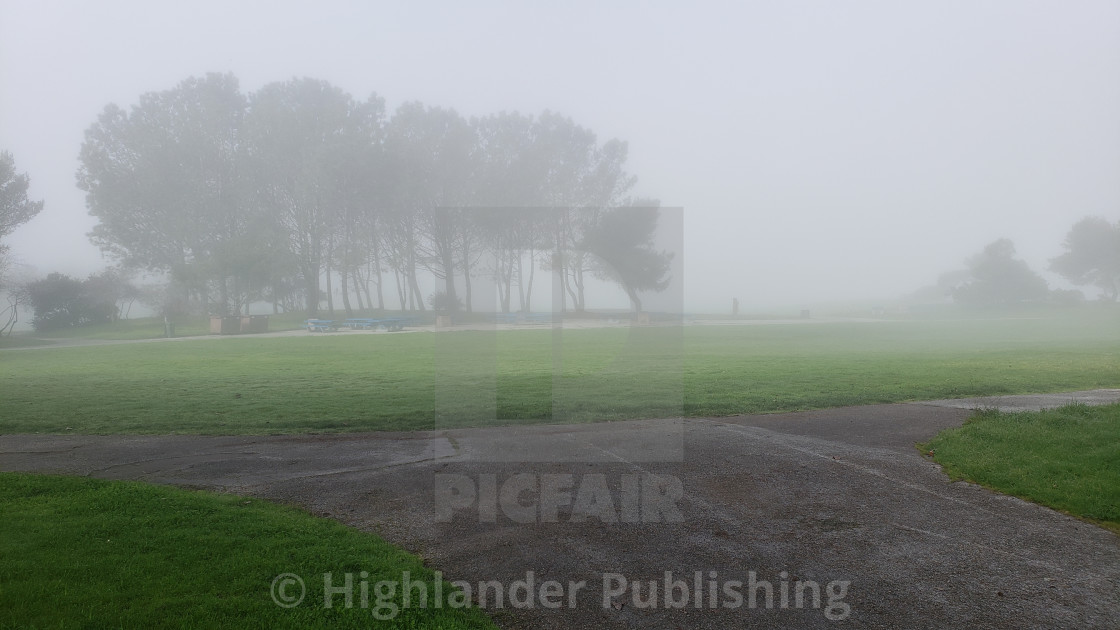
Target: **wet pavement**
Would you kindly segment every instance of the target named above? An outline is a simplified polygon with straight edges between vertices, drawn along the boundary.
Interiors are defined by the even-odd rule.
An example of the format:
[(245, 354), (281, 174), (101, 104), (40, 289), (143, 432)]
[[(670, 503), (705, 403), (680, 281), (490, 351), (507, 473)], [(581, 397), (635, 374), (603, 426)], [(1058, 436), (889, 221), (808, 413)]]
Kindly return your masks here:
[(964, 483), (953, 483), (913, 445), (964, 421), (974, 407), (1037, 408), (1082, 400), (1095, 404), (1120, 400), (1120, 389), (1079, 393), (869, 406), (773, 415), (452, 430), (435, 432), (289, 436), (106, 436), (0, 435), (0, 469), (75, 474), (111, 479), (130, 479), (251, 495), (294, 505), (379, 535), (416, 553), (450, 579), (475, 584), (496, 579), (508, 591), (501, 607), (488, 600), (499, 625), (510, 628), (947, 628), (1116, 628), (1120, 601), (1120, 537), (1098, 527), (1033, 504)]

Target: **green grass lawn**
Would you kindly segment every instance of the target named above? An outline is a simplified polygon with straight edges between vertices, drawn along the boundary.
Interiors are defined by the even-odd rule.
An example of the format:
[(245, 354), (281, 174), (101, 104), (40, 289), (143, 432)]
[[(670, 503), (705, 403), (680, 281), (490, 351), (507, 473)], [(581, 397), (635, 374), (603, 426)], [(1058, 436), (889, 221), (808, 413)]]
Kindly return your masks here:
[(264, 433), (426, 429), (526, 422), (590, 421), (672, 415), (702, 416), (781, 411), (872, 403), (1120, 386), (1120, 320), (1115, 309), (1086, 309), (1073, 316), (815, 324), (566, 330), (559, 342), (550, 329), (452, 333), (320, 334), (283, 338), (232, 338), (83, 347), (0, 350), (0, 432), (173, 433)]
[[(154, 339), (166, 336), (162, 318), (154, 317), (123, 319), (116, 322), (41, 332), (28, 331), (14, 334), (9, 339), (38, 339), (43, 340), (66, 339), (123, 340)], [(209, 334), (210, 321), (208, 317), (198, 316), (181, 316), (173, 318), (174, 336), (179, 337), (205, 335)], [(269, 331), (291, 330), (303, 327), (306, 316), (301, 313), (284, 313), (277, 315), (269, 315)]]
[(966, 480), (1097, 522), (1120, 534), (1120, 404), (1095, 407), (1075, 405), (1047, 411), (1024, 413), (979, 412), (961, 427), (944, 431), (928, 443), (919, 446), (924, 452), (933, 451), (933, 457), (952, 478)]
[[(377, 581), (402, 582), (406, 571), (412, 581), (424, 580), (430, 598), (435, 596), (434, 574), (417, 559), (378, 538), (302, 512), (255, 499), (167, 488), (132, 482), (113, 482), (66, 477), (0, 473), (0, 627), (55, 628), (361, 628), (458, 629), (495, 627), (478, 608), (402, 606), (402, 589), (382, 601), (396, 604), (398, 615), (381, 623), (373, 619)], [(271, 596), (274, 578), (286, 572), (301, 576), (307, 591), (300, 605), (281, 608)], [(353, 573), (354, 606), (347, 610), (343, 595), (335, 595), (331, 609), (324, 606), (324, 577), (325, 572), (332, 572), (332, 586), (342, 586), (346, 572)], [(363, 572), (368, 572), (369, 607), (362, 609), (359, 591)], [(293, 598), (300, 592), (290, 585), (277, 593)], [(454, 590), (443, 581), (444, 599)], [(381, 608), (381, 616), (389, 616), (393, 609)]]
[(18, 335), (14, 336), (4, 335), (0, 337), (0, 349), (11, 348), (18, 348), (42, 346), (52, 345), (56, 342), (52, 340), (32, 337), (24, 335)]

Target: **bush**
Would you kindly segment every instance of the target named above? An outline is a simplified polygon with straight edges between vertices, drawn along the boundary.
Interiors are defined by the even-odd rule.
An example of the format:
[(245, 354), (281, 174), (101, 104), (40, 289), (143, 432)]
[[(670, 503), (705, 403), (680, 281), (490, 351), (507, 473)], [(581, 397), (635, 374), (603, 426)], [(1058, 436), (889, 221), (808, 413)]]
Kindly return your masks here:
[(449, 313), (458, 311), (463, 309), (463, 301), (456, 296), (454, 300), (443, 291), (438, 291), (429, 297), (429, 303), (433, 310), (442, 313)]
[(112, 321), (117, 312), (116, 302), (96, 293), (94, 282), (77, 280), (63, 274), (52, 273), (45, 278), (29, 283), (25, 288), (28, 300), (35, 314), (31, 324), (39, 332)]

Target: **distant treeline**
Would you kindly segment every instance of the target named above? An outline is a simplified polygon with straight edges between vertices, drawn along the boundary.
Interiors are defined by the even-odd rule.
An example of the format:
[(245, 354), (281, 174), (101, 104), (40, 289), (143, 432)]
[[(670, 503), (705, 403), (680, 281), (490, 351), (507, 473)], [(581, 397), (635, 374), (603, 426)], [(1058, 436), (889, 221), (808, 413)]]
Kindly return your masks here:
[(85, 134), (77, 176), (91, 215), (99, 220), (90, 238), (128, 267), (166, 273), (172, 282), (173, 309), (191, 305), (218, 313), (235, 313), (258, 299), (316, 314), (323, 299), (333, 311), (338, 300), (346, 310), (386, 307), (386, 292), (405, 309), (426, 309), (417, 275), (427, 271), (442, 282), (441, 307), (471, 309), (471, 278), (497, 282), (502, 310), (529, 310), (535, 269), (559, 271), (568, 309), (584, 309), (584, 278), (591, 275), (619, 283), (640, 310), (639, 292), (666, 286), (670, 255), (652, 249), (658, 202), (628, 197), (637, 179), (626, 172), (627, 144), (615, 139), (600, 144), (593, 132), (554, 112), (531, 117), (514, 112), (467, 119), (452, 110), (408, 102), (387, 117), (383, 100), (375, 95), (362, 102), (322, 80), (300, 79), (270, 84), (246, 96), (233, 75), (212, 74), (186, 80), (171, 90), (144, 94), (129, 111), (110, 104)]

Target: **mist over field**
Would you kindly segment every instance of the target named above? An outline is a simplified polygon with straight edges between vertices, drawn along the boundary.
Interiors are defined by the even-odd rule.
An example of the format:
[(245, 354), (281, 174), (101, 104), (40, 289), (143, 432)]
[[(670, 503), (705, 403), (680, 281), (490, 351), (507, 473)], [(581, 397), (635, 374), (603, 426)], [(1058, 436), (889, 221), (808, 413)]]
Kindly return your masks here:
[(1120, 144), (1120, 3), (1115, 0), (809, 0), (372, 2), (368, 0), (0, 0), (0, 627), (154, 627), (449, 628), (837, 628), (1075, 627), (1115, 628), (1120, 602)]
[[(314, 7), (301, 3), (2, 2), (0, 6), (0, 149), (13, 155), (17, 171), (30, 177), (29, 198), (45, 202), (41, 214), (4, 238), (16, 267), (41, 277), (55, 271), (81, 278), (112, 264), (86, 236), (99, 225), (76, 182), (84, 136), (111, 103), (128, 112), (147, 95), (216, 73), (235, 77), (246, 99), (271, 85), (305, 77), (327, 83), (362, 103), (376, 93), (388, 121), (408, 102), (457, 113), (464, 121), (512, 112), (537, 119), (549, 111), (594, 134), (599, 148), (616, 139), (626, 145), (624, 172), (637, 178), (625, 197), (681, 209), (674, 282), (683, 281), (682, 309), (728, 314), (736, 297), (744, 311), (804, 307), (824, 302), (887, 304), (934, 284), (1002, 238), (1013, 244), (1013, 254), (1056, 289), (1073, 286), (1048, 268), (1074, 223), (1089, 215), (1120, 221), (1120, 8), (1114, 2), (740, 3), (529, 6), (500, 2), (423, 6), (336, 2)], [(588, 286), (588, 308), (628, 308), (627, 295), (595, 279)], [(540, 267), (539, 308), (550, 306), (549, 272)], [(440, 283), (427, 276), (417, 292), (425, 299)], [(1081, 288), (1090, 299), (1099, 291), (1091, 283)]]

